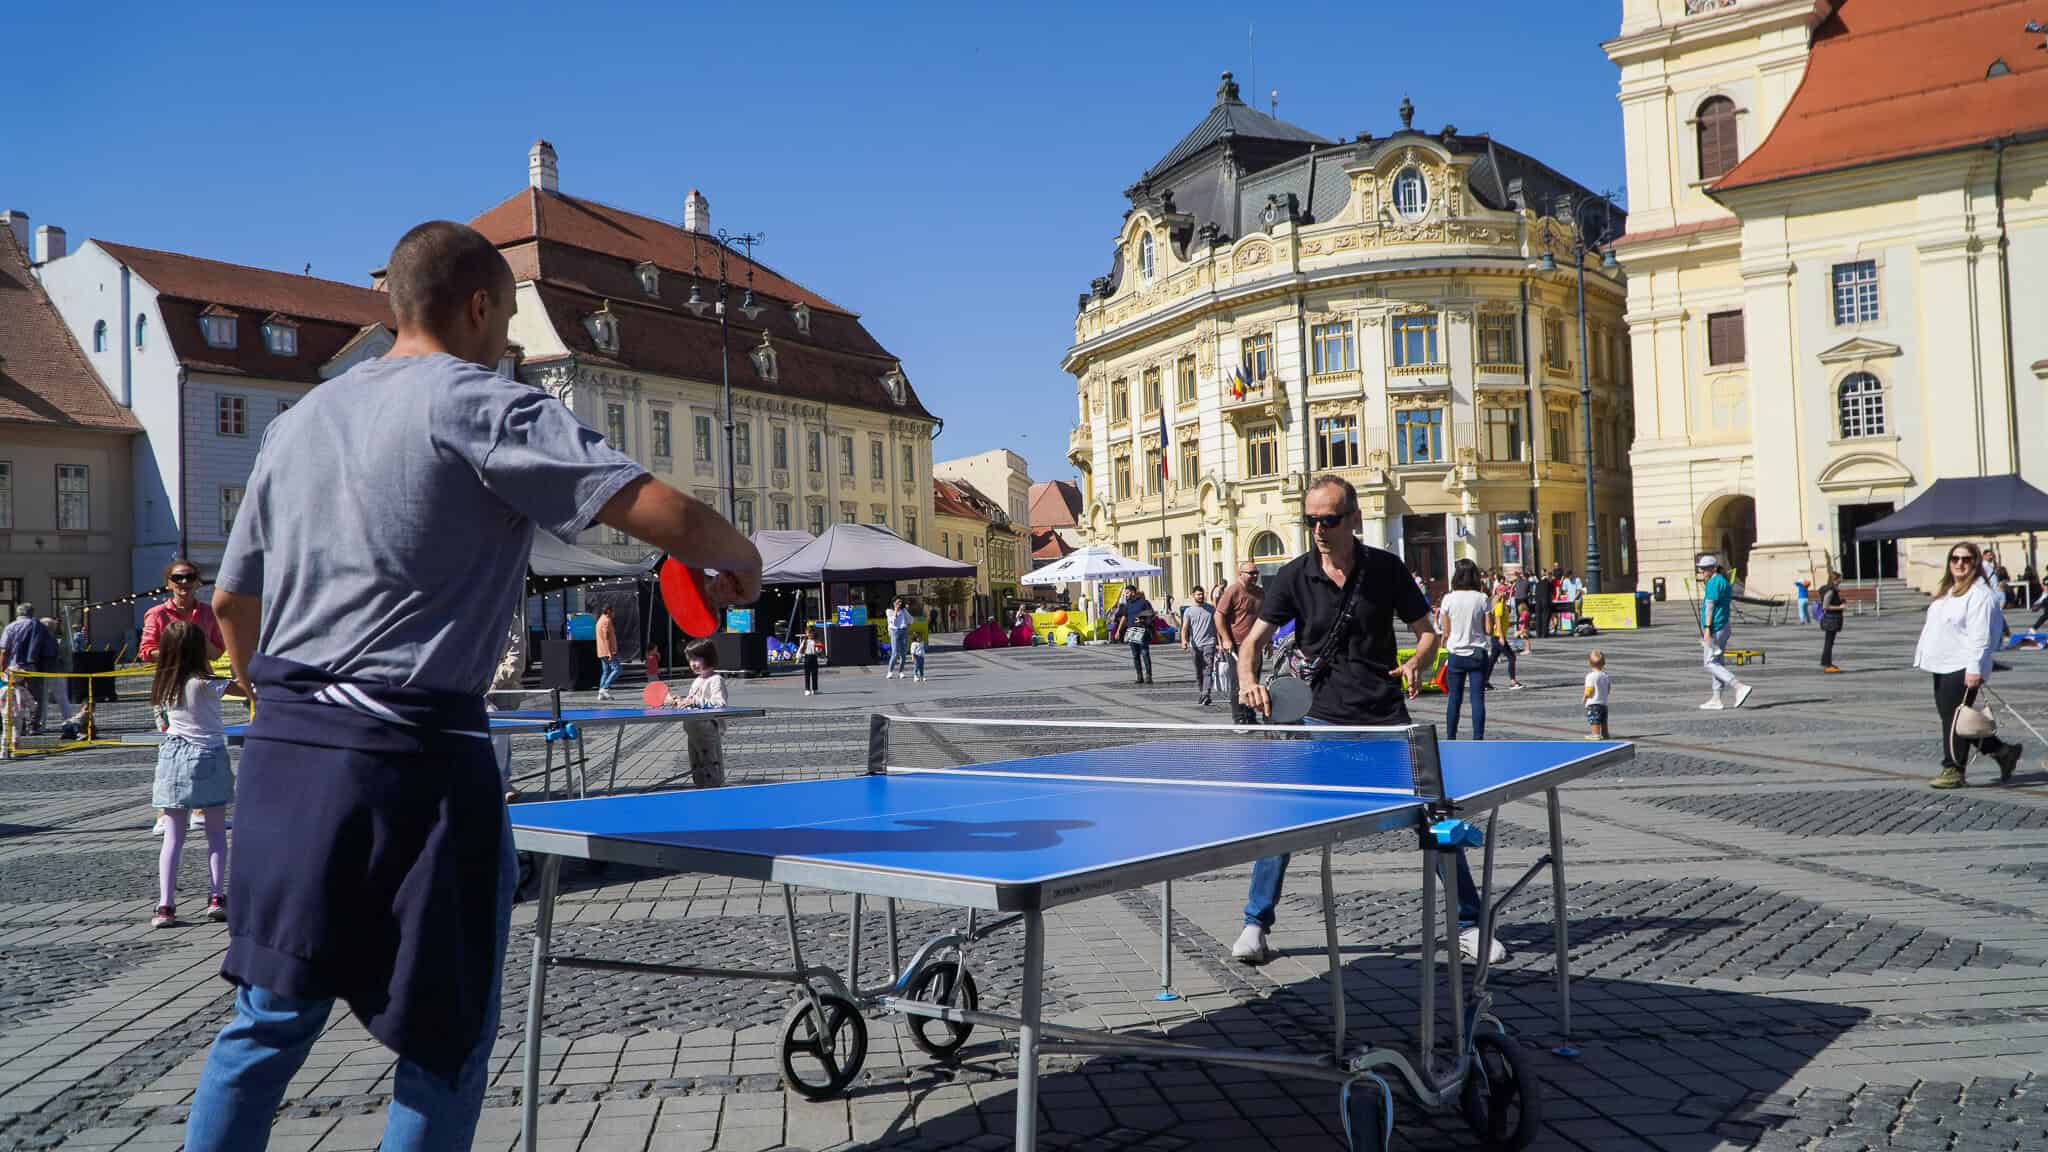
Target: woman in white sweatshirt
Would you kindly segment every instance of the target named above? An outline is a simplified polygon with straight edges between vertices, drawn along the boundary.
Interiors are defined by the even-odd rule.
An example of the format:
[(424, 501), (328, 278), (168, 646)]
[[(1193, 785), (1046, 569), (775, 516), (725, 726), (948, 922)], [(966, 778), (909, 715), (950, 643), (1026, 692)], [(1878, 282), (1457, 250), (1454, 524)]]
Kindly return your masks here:
[(1988, 678), (1992, 668), (1992, 652), (2002, 633), (2003, 615), (1997, 596), (1982, 574), (1982, 556), (1976, 544), (1963, 542), (1950, 547), (1944, 574), (1927, 615), (1914, 657), (1914, 666), (1933, 674), (1935, 698), (1941, 724), (1942, 746), (1941, 771), (1930, 784), (1940, 790), (1964, 786), (1965, 770), (1972, 746), (1998, 763), (2001, 783), (2011, 778), (2021, 754), (2021, 745), (2001, 742), (1995, 735), (1979, 739), (1957, 738), (1953, 731), (1956, 710), (1965, 703), (1974, 704), (1977, 690)]

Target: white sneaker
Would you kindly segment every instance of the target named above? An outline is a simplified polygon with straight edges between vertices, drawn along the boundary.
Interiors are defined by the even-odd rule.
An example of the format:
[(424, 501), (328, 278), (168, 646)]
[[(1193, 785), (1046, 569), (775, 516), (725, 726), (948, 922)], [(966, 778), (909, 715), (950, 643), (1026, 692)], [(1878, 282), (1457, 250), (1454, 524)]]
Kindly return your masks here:
[(194, 808), (190, 814), (188, 822), (188, 828), (194, 830), (202, 830), (205, 826), (205, 822), (203, 814), (201, 810)]
[[(1463, 930), (1459, 937), (1459, 951), (1466, 959), (1476, 962), (1478, 958), (1480, 935), (1479, 929), (1476, 925)], [(1504, 962), (1510, 955), (1496, 936), (1491, 942), (1489, 963), (1496, 964)]]
[(1236, 962), (1250, 966), (1260, 966), (1275, 958), (1276, 954), (1269, 946), (1267, 930), (1257, 925), (1246, 925), (1242, 932), (1233, 945), (1231, 955)]
[(896, 674), (892, 671), (885, 673), (885, 679), (894, 679)]
[(151, 831), (153, 835), (161, 836), (165, 834), (166, 826), (166, 821), (161, 812), (159, 812), (152, 826)]
[(1723, 710), (1726, 706), (1718, 695), (1710, 698), (1707, 701), (1699, 705), (1700, 710)]
[(1739, 683), (1737, 689), (1734, 701), (1734, 706), (1739, 709), (1753, 692), (1753, 686)]
[(813, 695), (813, 690), (809, 689), (804, 689), (804, 696), (809, 696)]

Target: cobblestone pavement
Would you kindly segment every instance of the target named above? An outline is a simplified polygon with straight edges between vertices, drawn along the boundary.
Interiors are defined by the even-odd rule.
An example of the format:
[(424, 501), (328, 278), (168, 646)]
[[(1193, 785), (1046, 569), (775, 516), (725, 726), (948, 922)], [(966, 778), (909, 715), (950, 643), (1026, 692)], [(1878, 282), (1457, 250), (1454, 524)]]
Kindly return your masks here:
[[(2006, 1150), (2048, 1148), (2048, 777), (2035, 747), (2010, 787), (1979, 771), (1955, 794), (1929, 791), (1937, 744), (1927, 678), (1906, 669), (1918, 615), (1854, 616), (1837, 650), (1845, 675), (1821, 676), (1815, 630), (1737, 625), (1738, 644), (1767, 649), (1770, 662), (1739, 670), (1758, 690), (1742, 711), (1698, 711), (1707, 684), (1684, 625), (1539, 644), (1520, 669), (1527, 690), (1490, 692), (1490, 736), (1578, 739), (1585, 650), (1603, 646), (1614, 682), (1613, 728), (1639, 755), (1563, 791), (1573, 987), (1570, 1036), (1560, 1031), (1544, 880), (1507, 908), (1501, 933), (1514, 955), (1491, 975), (1497, 1011), (1545, 1088), (1543, 1149)], [(155, 850), (147, 805), (150, 753), (110, 748), (0, 764), (0, 1148), (172, 1149), (229, 993), (216, 974), (225, 933), (215, 924), (149, 930)], [(953, 1064), (925, 1058), (897, 1018), (872, 1018), (867, 1067), (846, 1098), (814, 1104), (782, 1089), (777, 1052), (786, 990), (758, 983), (563, 971), (553, 980), (543, 1043), (543, 1147), (638, 1150), (1007, 1147), (1015, 1106), (1008, 1038), (978, 1029)], [(1192, 1043), (1322, 1049), (1332, 1023), (1313, 867), (1298, 868), (1274, 935), (1282, 957), (1256, 971), (1229, 963), (1248, 871), (1240, 866), (1181, 880), (1167, 922), (1178, 1001), (1161, 1001), (1159, 893), (1126, 891), (1049, 915), (1047, 1008), (1061, 1023), (1156, 1030)], [(1195, 705), (1189, 663), (1171, 648), (1157, 652), (1158, 685), (1134, 686), (1121, 648), (972, 653), (941, 647), (924, 684), (884, 680), (879, 669), (827, 669), (823, 695), (804, 698), (793, 675), (742, 683), (738, 697), (771, 713), (727, 728), (728, 766), (736, 785), (860, 772), (869, 710), (1047, 720), (1227, 720)], [(1342, 1140), (1330, 1086), (1229, 1068), (1061, 1055), (1042, 1078), (1045, 1146), (1096, 1149), (1337, 1147)], [(628, 956), (754, 965), (784, 961), (780, 892), (749, 881), (569, 866), (558, 928), (565, 946)], [(1409, 833), (1345, 844), (1333, 857), (1349, 1041), (1408, 1048), (1419, 1022), (1417, 866)], [(291, 1087), (271, 1148), (343, 1151), (376, 1146), (393, 1061), (356, 1023), (338, 1014)], [(478, 1146), (515, 1145), (530, 905), (516, 912), (502, 1025)], [(624, 787), (685, 786), (680, 730), (646, 727), (589, 737), (595, 780), (616, 749)], [(797, 929), (808, 958), (845, 961), (849, 898), (801, 892)], [(1543, 808), (1523, 802), (1499, 814), (1497, 876), (1518, 876), (1547, 846)], [(1005, 931), (972, 954), (984, 1006), (1014, 1011), (1020, 939)], [(1397, 1148), (1478, 1148), (1456, 1113), (1429, 1114), (1399, 1092)], [(2048, 655), (2012, 653), (1996, 684), (2015, 708), (2048, 719)], [(960, 921), (949, 909), (906, 908), (904, 939), (917, 942)], [(184, 907), (204, 898), (203, 837), (192, 837), (180, 881)], [(861, 953), (870, 979), (884, 967), (879, 917), (871, 917)], [(521, 771), (540, 769), (542, 743), (521, 739)], [(1441, 701), (1426, 698), (1417, 718), (1441, 719)]]

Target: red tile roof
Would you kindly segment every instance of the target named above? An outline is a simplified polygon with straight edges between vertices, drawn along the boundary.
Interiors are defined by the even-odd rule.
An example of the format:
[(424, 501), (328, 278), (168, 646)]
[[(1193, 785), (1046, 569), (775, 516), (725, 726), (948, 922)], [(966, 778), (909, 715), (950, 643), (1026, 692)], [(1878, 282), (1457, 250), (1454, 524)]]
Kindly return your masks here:
[(1614, 247), (1624, 247), (1656, 241), (1679, 238), (1689, 235), (1739, 229), (1740, 219), (1732, 215), (1723, 218), (1692, 222), (1666, 228), (1627, 233), (1614, 242)]
[[(2041, 6), (2028, 0), (1843, 0), (1815, 30), (1805, 78), (1765, 142), (1709, 189), (1716, 194), (1784, 179), (1980, 145), (1992, 139), (2048, 131), (2048, 54), (2040, 50), (2040, 37), (2021, 30)], [(2010, 74), (1987, 78), (1987, 70), (2001, 58)]]
[(949, 481), (935, 479), (933, 483), (934, 491), (934, 514), (966, 518), (986, 522), (985, 518), (970, 503), (968, 497)]
[[(468, 223), (501, 248), (533, 239), (604, 253), (631, 262), (651, 261), (671, 274), (687, 275), (695, 266), (715, 280), (719, 249), (715, 238), (687, 231), (676, 224), (592, 201), (528, 187)], [(853, 313), (754, 261), (754, 291), (784, 301), (849, 315)], [(728, 255), (728, 278), (734, 283), (745, 283), (748, 261), (736, 255)]]
[(1074, 551), (1056, 531), (1050, 528), (1033, 528), (1031, 537), (1033, 558), (1040, 560), (1056, 560)]
[(97, 239), (93, 241), (163, 294), (204, 304), (218, 304), (251, 311), (260, 319), (273, 311), (295, 318), (328, 320), (346, 324), (353, 330), (369, 323), (393, 324), (387, 296), (378, 290), (319, 278), (134, 247)]
[(0, 422), (130, 433), (142, 431), (139, 421), (111, 397), (30, 268), (28, 255), (17, 242), (13, 230), (0, 224)]
[(1077, 486), (1071, 482), (1055, 480), (1032, 484), (1028, 496), (1028, 515), (1031, 529), (1076, 526), (1082, 507), (1082, 500)]

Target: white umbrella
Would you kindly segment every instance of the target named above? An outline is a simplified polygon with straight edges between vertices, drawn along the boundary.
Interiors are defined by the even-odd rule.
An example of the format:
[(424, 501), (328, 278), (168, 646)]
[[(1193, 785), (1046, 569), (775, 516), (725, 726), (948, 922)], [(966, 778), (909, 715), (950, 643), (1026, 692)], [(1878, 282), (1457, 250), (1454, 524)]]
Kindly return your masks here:
[(1162, 568), (1123, 555), (1111, 548), (1100, 546), (1091, 546), (1073, 552), (1053, 563), (1032, 571), (1021, 578), (1021, 583), (1035, 585), (1055, 585), (1086, 581), (1121, 580), (1161, 574)]

